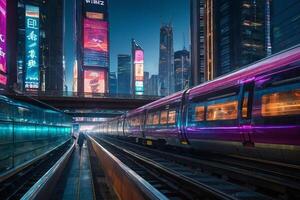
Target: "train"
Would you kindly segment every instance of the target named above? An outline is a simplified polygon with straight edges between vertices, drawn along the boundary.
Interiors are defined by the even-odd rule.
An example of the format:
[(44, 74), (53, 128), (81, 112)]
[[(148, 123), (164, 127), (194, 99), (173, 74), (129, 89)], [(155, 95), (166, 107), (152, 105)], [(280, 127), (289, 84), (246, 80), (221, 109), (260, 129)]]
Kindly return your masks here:
[(94, 128), (92, 133), (94, 136), (105, 135), (132, 138), (147, 145), (170, 145), (221, 154), (241, 156), (252, 158), (298, 164), (300, 163), (300, 45), (297, 46), (264, 59), (233, 72), (197, 86), (160, 99), (137, 109), (130, 111), (123, 115), (98, 124)]
[(56, 110), (43, 108), (9, 98), (3, 95), (0, 95), (0, 179), (11, 173), (12, 173), (33, 160), (54, 149), (71, 139), (72, 123), (72, 117), (62, 112)]

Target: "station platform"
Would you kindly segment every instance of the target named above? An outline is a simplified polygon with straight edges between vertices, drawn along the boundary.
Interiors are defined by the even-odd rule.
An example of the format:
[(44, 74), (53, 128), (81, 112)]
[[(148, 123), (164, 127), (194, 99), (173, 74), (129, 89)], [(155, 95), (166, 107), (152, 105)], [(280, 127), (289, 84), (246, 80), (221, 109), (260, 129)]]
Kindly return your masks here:
[(72, 200), (80, 200), (78, 199), (87, 200), (91, 200), (95, 199), (95, 197), (93, 181), (88, 149), (85, 143), (80, 152), (78, 145), (75, 149), (73, 153), (63, 175), (56, 188), (55, 195), (55, 199)]

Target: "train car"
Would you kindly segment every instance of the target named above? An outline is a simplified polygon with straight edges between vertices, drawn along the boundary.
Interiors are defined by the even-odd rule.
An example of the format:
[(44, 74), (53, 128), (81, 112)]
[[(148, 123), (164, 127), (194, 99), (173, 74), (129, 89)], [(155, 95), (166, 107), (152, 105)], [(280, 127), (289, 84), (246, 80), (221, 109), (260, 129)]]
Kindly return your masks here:
[(227, 154), (246, 155), (251, 157), (296, 163), (300, 163), (299, 157), (300, 153), (300, 45), (268, 58), (264, 59), (242, 69), (185, 91), (180, 92), (156, 101), (114, 120), (123, 122), (123, 136), (138, 138), (146, 141), (151, 145), (153, 141), (162, 144), (167, 144), (213, 152)]
[(268, 159), (286, 161), (299, 162), (300, 144), (300, 48), (297, 47), (288, 51), (276, 55), (256, 63), (246, 68), (215, 80), (191, 89), (188, 96), (186, 125), (184, 133), (191, 147), (221, 153), (226, 153), (246, 155), (263, 159)]

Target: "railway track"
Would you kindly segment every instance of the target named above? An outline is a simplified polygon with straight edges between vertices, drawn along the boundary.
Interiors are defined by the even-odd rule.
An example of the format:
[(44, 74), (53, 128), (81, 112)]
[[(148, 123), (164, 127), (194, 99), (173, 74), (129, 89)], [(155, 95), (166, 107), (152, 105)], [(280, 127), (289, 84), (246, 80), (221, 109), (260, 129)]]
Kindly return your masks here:
[(250, 188), (253, 192), (262, 194), (271, 198), (278, 199), (300, 199), (300, 183), (299, 179), (300, 170), (298, 166), (281, 163), (272, 162), (248, 158), (233, 156), (226, 156), (214, 155), (208, 158), (206, 157), (201, 157), (194, 155), (166, 149), (163, 151), (143, 146), (129, 142), (109, 137), (104, 138), (112, 143), (113, 143), (124, 149), (137, 153), (151, 159), (157, 159), (157, 157), (165, 159), (175, 164), (188, 167), (190, 169), (201, 172), (230, 183), (234, 185), (239, 185), (242, 187)]
[(231, 183), (223, 179), (216, 177), (197, 169), (177, 162), (173, 162), (173, 160), (159, 155), (151, 149), (134, 145), (113, 139), (101, 138), (97, 138), (97, 141), (147, 181), (151, 184), (169, 199), (246, 199), (273, 199), (267, 196), (236, 184)]
[(9, 177), (1, 182), (0, 193), (0, 199), (6, 200), (10, 200), (21, 199), (24, 194), (43, 176), (70, 147), (72, 143), (70, 140), (59, 146), (53, 150), (46, 153), (38, 159), (30, 163), (25, 167), (23, 169), (19, 170), (14, 173)]

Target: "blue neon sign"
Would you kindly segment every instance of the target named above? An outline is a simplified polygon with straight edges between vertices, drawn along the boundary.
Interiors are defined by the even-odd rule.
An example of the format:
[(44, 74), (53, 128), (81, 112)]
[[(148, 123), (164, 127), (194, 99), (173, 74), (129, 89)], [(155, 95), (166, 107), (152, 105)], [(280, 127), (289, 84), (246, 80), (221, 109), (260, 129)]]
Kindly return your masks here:
[(28, 5), (26, 5), (25, 24), (26, 33), (25, 37), (26, 63), (25, 87), (25, 89), (30, 90), (37, 90), (39, 87), (39, 33), (39, 7)]

